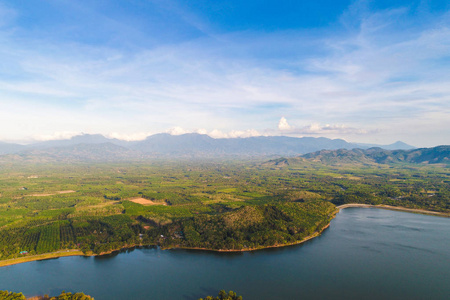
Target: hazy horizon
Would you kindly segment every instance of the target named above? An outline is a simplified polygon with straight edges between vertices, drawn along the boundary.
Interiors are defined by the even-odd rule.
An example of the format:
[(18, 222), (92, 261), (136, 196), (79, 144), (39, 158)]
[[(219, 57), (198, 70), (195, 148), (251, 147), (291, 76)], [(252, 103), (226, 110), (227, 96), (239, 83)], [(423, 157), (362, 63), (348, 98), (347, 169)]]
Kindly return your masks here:
[[(15, 141), (8, 141), (0, 140), (0, 142), (4, 142), (9, 143), (23, 145), (32, 145), (37, 143), (53, 141), (64, 140), (70, 140), (73, 138), (84, 136), (92, 136), (99, 135), (105, 138), (110, 139), (114, 139), (126, 142), (139, 142), (145, 140), (153, 135), (164, 134), (168, 134), (174, 136), (188, 134), (195, 134), (206, 135), (214, 139), (230, 139), (237, 138), (239, 139), (248, 137), (235, 136), (237, 137), (227, 136), (228, 137), (216, 136), (207, 133), (191, 132), (181, 132), (162, 132), (151, 134), (147, 136), (141, 138), (135, 139), (127, 139), (117, 138), (113, 136), (108, 135), (104, 135), (100, 133), (84, 133), (82, 132), (78, 134), (62, 136), (63, 137), (54, 137), (47, 139), (37, 140)], [(398, 142), (404, 142), (399, 140), (398, 141), (394, 141), (388, 144), (362, 143), (355, 141), (349, 141), (341, 139), (349, 143), (360, 144), (364, 144), (371, 145), (369, 144), (379, 145), (389, 145), (394, 144)], [(259, 135), (257, 136), (249, 136), (252, 137), (291, 137), (287, 135)], [(408, 144), (410, 146), (416, 147), (417, 146)], [(321, 138), (319, 137), (311, 137), (314, 138)], [(301, 137), (294, 137), (297, 138), (303, 138)], [(308, 135), (303, 137), (309, 137)], [(439, 144), (434, 146), (440, 146)], [(340, 139), (339, 137), (335, 139)]]
[(79, 2), (75, 1), (25, 1), (0, 0), (0, 141), (21, 143), (68, 138), (83, 133), (102, 135), (123, 140), (139, 140), (156, 133), (182, 134), (195, 132), (218, 138), (262, 136), (324, 137), (356, 143), (389, 144), (399, 141), (418, 147), (427, 147), (450, 144), (450, 2), (441, 0), (317, 1), (213, 1), (114, 1)]

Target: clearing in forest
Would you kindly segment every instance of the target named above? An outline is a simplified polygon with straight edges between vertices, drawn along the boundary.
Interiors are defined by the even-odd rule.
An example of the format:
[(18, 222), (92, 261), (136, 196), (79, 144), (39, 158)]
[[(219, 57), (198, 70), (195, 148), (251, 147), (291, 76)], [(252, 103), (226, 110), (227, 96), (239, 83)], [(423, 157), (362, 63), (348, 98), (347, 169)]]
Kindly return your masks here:
[(63, 191), (58, 191), (54, 193), (47, 193), (39, 194), (35, 194), (25, 195), (28, 196), (37, 196), (35, 197), (44, 196), (52, 196), (58, 194), (65, 194), (70, 193), (74, 193), (77, 191), (71, 190), (67, 190)]
[(154, 202), (150, 200), (143, 198), (135, 198), (128, 200), (130, 201), (138, 204), (145, 205), (168, 205), (164, 202), (158, 203), (159, 202)]

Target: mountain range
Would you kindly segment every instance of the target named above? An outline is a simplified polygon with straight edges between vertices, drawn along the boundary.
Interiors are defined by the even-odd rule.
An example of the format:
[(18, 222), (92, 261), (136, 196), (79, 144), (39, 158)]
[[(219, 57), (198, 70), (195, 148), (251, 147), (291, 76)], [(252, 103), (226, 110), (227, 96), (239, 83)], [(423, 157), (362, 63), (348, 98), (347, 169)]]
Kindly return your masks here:
[(403, 163), (425, 163), (434, 164), (439, 163), (450, 164), (450, 146), (446, 145), (429, 148), (421, 148), (410, 150), (388, 150), (377, 147), (366, 149), (353, 149), (349, 150), (345, 149), (331, 150), (323, 150), (302, 155), (301, 158), (313, 161), (319, 161), (328, 164), (337, 164), (354, 163), (370, 164), (375, 163), (380, 164)]
[[(94, 161), (100, 160), (107, 161), (166, 157), (190, 158), (195, 157), (200, 158), (229, 157), (274, 156), (296, 156), (322, 150), (350, 149), (359, 148), (369, 148), (364, 144), (349, 143), (341, 139), (336, 139), (305, 137), (300, 138), (281, 136), (265, 136), (242, 138), (214, 139), (209, 136), (195, 133), (179, 135), (173, 135), (162, 133), (149, 136), (145, 140), (128, 142), (123, 140), (107, 138), (99, 134), (86, 134), (75, 136), (70, 139), (56, 140), (35, 143), (28, 145), (23, 145), (0, 142), (0, 155), (9, 155), (2, 160), (33, 160), (38, 157), (42, 160), (63, 160), (68, 159)], [(414, 147), (401, 142), (397, 142), (391, 145), (379, 146), (385, 149), (414, 149)]]

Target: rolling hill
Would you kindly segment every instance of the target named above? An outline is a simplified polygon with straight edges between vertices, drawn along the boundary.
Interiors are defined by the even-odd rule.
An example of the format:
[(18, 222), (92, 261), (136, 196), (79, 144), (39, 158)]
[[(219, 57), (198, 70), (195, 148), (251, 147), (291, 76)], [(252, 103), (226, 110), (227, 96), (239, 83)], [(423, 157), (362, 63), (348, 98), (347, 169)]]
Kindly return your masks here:
[(380, 164), (401, 163), (427, 163), (434, 164), (439, 163), (450, 164), (450, 146), (443, 145), (431, 148), (422, 148), (410, 150), (387, 150), (380, 148), (358, 149), (346, 150), (348, 149), (328, 150), (323, 150), (303, 155), (301, 157), (308, 160), (315, 161), (319, 161), (323, 163), (332, 164), (358, 163), (367, 164), (376, 163)]

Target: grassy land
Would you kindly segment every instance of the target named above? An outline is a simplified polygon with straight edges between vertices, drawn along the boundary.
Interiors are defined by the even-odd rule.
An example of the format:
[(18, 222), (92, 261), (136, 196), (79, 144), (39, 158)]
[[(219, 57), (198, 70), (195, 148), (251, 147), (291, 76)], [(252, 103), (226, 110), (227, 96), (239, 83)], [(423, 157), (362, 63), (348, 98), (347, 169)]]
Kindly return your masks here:
[[(34, 165), (28, 164), (2, 165), (0, 169), (0, 260), (17, 259), (24, 261), (38, 255), (73, 249), (88, 253), (103, 253), (129, 245), (153, 245), (238, 250), (294, 243), (312, 234), (329, 221), (335, 205), (358, 203), (403, 207), (450, 213), (450, 169), (444, 166), (414, 165), (363, 165), (356, 167), (348, 165), (332, 166), (312, 162), (291, 160), (289, 164), (278, 165), (270, 162), (211, 162), (207, 163), (189, 162), (153, 162), (122, 164)], [(128, 200), (143, 198), (152, 201), (154, 205), (142, 205)]]

